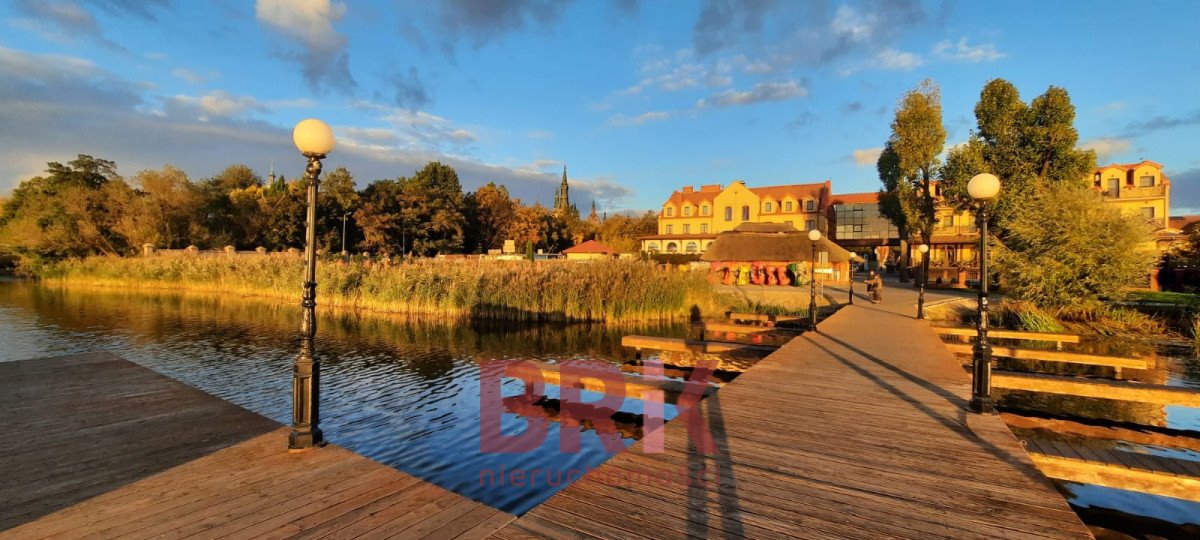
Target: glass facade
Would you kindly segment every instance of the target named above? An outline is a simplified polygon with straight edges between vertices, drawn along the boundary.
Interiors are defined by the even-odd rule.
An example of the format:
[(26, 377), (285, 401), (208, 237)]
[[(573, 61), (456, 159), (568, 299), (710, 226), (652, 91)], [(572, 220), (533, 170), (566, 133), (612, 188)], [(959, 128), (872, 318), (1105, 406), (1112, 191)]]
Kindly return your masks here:
[(899, 232), (889, 221), (879, 215), (878, 203), (853, 203), (849, 204), (835, 204), (834, 208), (836, 228), (836, 239), (842, 240), (859, 239), (876, 239), (883, 240), (899, 237)]

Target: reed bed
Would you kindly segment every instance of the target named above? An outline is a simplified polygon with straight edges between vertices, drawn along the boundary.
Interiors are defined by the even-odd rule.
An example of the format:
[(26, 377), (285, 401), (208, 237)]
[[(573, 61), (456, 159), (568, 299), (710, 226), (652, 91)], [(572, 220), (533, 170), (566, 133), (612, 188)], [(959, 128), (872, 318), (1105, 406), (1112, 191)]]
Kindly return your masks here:
[[(735, 298), (713, 292), (701, 273), (663, 270), (650, 263), (638, 261), (498, 261), (425, 259), (387, 266), (323, 260), (318, 263), (318, 302), (322, 305), (428, 317), (619, 323), (687, 319), (696, 308), (704, 315), (715, 315), (731, 309), (748, 309)], [(159, 255), (146, 258), (95, 257), (64, 261), (42, 268), (39, 274), (45, 282), (69, 285), (118, 287), (129, 290), (160, 289), (212, 292), (299, 300), (304, 265), (299, 258), (277, 257)]]

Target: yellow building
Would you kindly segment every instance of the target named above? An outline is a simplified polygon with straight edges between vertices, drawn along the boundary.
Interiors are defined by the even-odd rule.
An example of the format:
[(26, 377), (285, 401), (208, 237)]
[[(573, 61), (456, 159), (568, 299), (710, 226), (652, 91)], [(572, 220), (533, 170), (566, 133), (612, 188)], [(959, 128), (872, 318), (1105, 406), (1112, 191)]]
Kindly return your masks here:
[(1146, 220), (1155, 224), (1158, 229), (1166, 229), (1170, 227), (1169, 218), (1169, 206), (1170, 184), (1169, 178), (1162, 172), (1162, 165), (1152, 161), (1144, 160), (1138, 163), (1126, 164), (1113, 164), (1095, 168), (1091, 178), (1093, 189), (1101, 193), (1105, 201), (1120, 208), (1124, 213), (1143, 216)]
[(719, 233), (732, 230), (741, 223), (754, 222), (784, 223), (801, 230), (817, 229), (826, 234), (828, 227), (827, 212), (830, 193), (830, 182), (749, 188), (740, 179), (723, 188), (721, 185), (686, 186), (672, 193), (659, 213), (657, 234), (640, 238), (642, 250), (648, 252), (697, 254), (706, 251)]

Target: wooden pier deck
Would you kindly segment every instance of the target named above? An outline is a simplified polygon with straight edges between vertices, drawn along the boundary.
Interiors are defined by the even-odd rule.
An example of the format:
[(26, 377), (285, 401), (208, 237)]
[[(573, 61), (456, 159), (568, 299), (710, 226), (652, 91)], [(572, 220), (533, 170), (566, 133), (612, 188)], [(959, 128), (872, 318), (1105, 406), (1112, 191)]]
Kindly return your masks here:
[(700, 423), (708, 428), (713, 445), (706, 450), (701, 437), (694, 441), (683, 416), (663, 428), (664, 451), (647, 452), (647, 439), (637, 443), (499, 531), (495, 538), (683, 538), (688, 537), (849, 538), (1087, 538), (1091, 533), (1031, 461), (1029, 456), (998, 416), (968, 415), (969, 378), (928, 325), (898, 312), (908, 306), (848, 306), (820, 324), (820, 332), (800, 335), (700, 404)]
[(8, 432), (0, 442), (0, 538), (90, 537), (175, 538), (190, 536), (201, 538), (373, 537), (482, 538), (516, 518), (333, 445), (295, 455), (286, 451), (287, 429), (270, 420), (110, 354), (99, 354), (0, 363), (0, 423)]

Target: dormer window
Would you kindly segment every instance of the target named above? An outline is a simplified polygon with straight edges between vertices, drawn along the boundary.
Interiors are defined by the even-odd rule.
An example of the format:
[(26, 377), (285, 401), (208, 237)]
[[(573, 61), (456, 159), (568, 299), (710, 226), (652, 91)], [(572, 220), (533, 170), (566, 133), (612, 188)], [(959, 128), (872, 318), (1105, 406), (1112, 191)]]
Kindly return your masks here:
[(668, 207), (667, 209), (666, 207), (666, 217), (673, 217), (674, 215), (674, 210), (672, 207)]
[(683, 208), (683, 215), (686, 217), (690, 217), (692, 214), (692, 207), (688, 206)]
[(1143, 176), (1139, 178), (1139, 187), (1153, 187), (1155, 184), (1155, 177), (1152, 175), (1146, 175), (1148, 176)]
[(708, 205), (702, 205), (701, 208), (701, 215), (704, 216), (708, 216), (710, 213), (710, 209)]
[(768, 202), (764, 203), (764, 212), (767, 213), (772, 213), (773, 211), (773, 203), (771, 202)]
[(792, 201), (785, 201), (784, 204), (784, 211), (787, 212), (792, 212), (793, 210), (793, 205)]
[(810, 199), (810, 200), (805, 201), (806, 209), (807, 212), (810, 212), (815, 211), (815, 201)]

